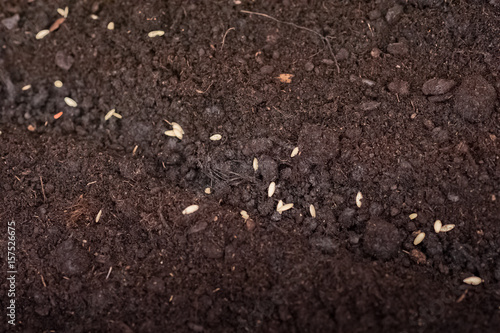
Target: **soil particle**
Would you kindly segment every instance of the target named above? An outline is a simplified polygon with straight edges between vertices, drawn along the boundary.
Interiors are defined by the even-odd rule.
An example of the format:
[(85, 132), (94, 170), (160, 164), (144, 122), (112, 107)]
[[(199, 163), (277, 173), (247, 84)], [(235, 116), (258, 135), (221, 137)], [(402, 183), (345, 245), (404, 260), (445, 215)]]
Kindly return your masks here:
[(339, 151), (339, 143), (338, 136), (332, 129), (313, 124), (305, 124), (300, 131), (299, 142), (299, 151), (301, 151), (301, 158), (314, 165), (324, 165), (326, 164), (337, 156)]
[(339, 216), (338, 221), (344, 228), (349, 228), (353, 226), (356, 222), (355, 218), (356, 210), (352, 208), (345, 208)]
[(3, 19), (1, 22), (8, 30), (11, 30), (18, 26), (17, 25), (20, 19), (19, 13), (14, 15), (8, 18)]
[(84, 250), (75, 240), (71, 239), (67, 239), (60, 244), (57, 248), (55, 252), (55, 258), (57, 258), (58, 270), (64, 275), (70, 276), (81, 275), (85, 273), (89, 269), (90, 265), (90, 259), (87, 251)]
[(404, 42), (400, 42), (396, 43), (392, 43), (387, 46), (387, 52), (393, 55), (399, 56), (403, 56), (408, 54), (409, 53), (409, 49), (407, 44)]
[(427, 260), (427, 259), (424, 253), (423, 253), (417, 249), (413, 249), (410, 253), (411, 259), (417, 263), (417, 264), (422, 265), (426, 264)]
[(392, 92), (398, 94), (402, 96), (405, 96), (409, 94), (409, 83), (406, 81), (399, 80), (395, 80), (388, 84), (388, 90)]
[(402, 242), (402, 238), (398, 230), (394, 225), (387, 222), (380, 218), (372, 218), (367, 224), (363, 239), (363, 248), (368, 254), (380, 259), (387, 260), (395, 256), (400, 248)]
[(68, 70), (73, 66), (74, 62), (74, 58), (72, 56), (67, 54), (63, 51), (58, 51), (55, 56), (55, 62), (57, 66), (66, 71), (70, 71)]
[(403, 6), (399, 5), (396, 5), (392, 7), (388, 9), (388, 10), (385, 17), (387, 22), (390, 24), (395, 24), (400, 18), (403, 13)]
[(315, 237), (310, 240), (310, 242), (311, 246), (325, 253), (329, 254), (333, 254), (336, 248), (338, 248), (338, 245), (334, 243), (334, 242), (331, 238), (325, 237)]
[(445, 94), (451, 90), (456, 84), (457, 83), (453, 80), (442, 79), (436, 78), (434, 78), (427, 81), (423, 84), (422, 89), (423, 94), (428, 95), (440, 95)]
[(261, 67), (260, 72), (262, 74), (268, 75), (273, 73), (274, 69), (274, 67), (270, 65), (264, 65), (266, 66)]
[(347, 49), (343, 48), (341, 48), (336, 55), (336, 59), (339, 61), (343, 61), (348, 59), (349, 57), (349, 53)]
[(478, 75), (474, 75), (465, 78), (455, 93), (454, 105), (454, 109), (457, 114), (461, 114), (465, 119), (471, 122), (480, 122), (484, 121), (490, 117), (494, 110), (494, 107), (497, 95), (495, 89), (484, 77)]
[(314, 68), (314, 64), (312, 62), (308, 62), (304, 65), (304, 69), (308, 72), (312, 71)]
[(381, 102), (374, 101), (370, 101), (368, 102), (364, 102), (360, 104), (360, 109), (363, 111), (371, 111), (377, 109), (381, 104)]

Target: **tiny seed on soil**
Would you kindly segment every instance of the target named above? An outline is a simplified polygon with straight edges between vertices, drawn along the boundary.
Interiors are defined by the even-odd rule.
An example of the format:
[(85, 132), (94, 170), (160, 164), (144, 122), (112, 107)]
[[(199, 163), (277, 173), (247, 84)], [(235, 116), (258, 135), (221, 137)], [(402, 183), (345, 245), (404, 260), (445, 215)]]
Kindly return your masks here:
[(183, 136), (183, 132), (182, 129), (180, 129), (176, 127), (175, 128), (174, 126), (173, 131), (175, 135), (178, 139), (182, 140)]
[(54, 115), (54, 119), (59, 119), (63, 114), (62, 110), (61, 112), (58, 113)]
[(295, 147), (292, 152), (291, 155), (292, 158), (296, 156), (297, 156), (297, 155), (299, 152), (299, 147)]
[(113, 116), (119, 119), (122, 119), (122, 116), (119, 114), (115, 112), (114, 114), (113, 112)]
[(101, 217), (102, 213), (102, 208), (98, 213), (95, 219), (95, 222), (98, 223)]
[(114, 23), (115, 22), (109, 22), (107, 26), (107, 29), (110, 30), (114, 30), (114, 26), (115, 28)]
[(64, 100), (67, 105), (71, 107), (77, 107), (77, 102), (72, 99), (68, 97), (65, 97)]
[(219, 134), (215, 134), (211, 136), (210, 139), (212, 141), (218, 141), (222, 139), (222, 136)]
[(442, 226), (440, 230), (440, 232), (446, 232), (450, 231), (455, 228), (455, 225), (453, 224), (448, 224), (443, 226)]
[(30, 124), (31, 125), (28, 125), (27, 129), (32, 132), (35, 131), (36, 127)]
[(412, 220), (417, 218), (418, 214), (417, 213), (413, 213), (409, 215), (409, 218)]
[(37, 36), (35, 36), (37, 40), (40, 40), (47, 36), (50, 32), (48, 29), (44, 29), (46, 30), (42, 30), (35, 35)]
[(97, 20), (98, 18), (98, 16), (94, 14), (91, 14), (90, 16), (93, 20)]
[(442, 227), (442, 222), (440, 220), (436, 220), (434, 224), (434, 229), (436, 233), (439, 233), (441, 231)]
[(31, 85), (26, 85), (22, 87), (22, 90), (25, 91), (31, 89)]
[(58, 88), (61, 88), (63, 85), (62, 81), (58, 80), (57, 79), (54, 83), (54, 86)]
[(311, 204), (309, 208), (311, 216), (314, 218), (316, 217), (316, 212), (315, 207)]
[(275, 182), (271, 182), (268, 188), (268, 197), (272, 197), (275, 192), (276, 185)]
[(176, 137), (176, 133), (172, 130), (168, 130), (163, 133), (166, 135), (172, 137)]
[(197, 205), (193, 205), (189, 206), (182, 211), (182, 214), (185, 215), (191, 214), (195, 212), (199, 209), (199, 206)]
[(358, 192), (356, 198), (356, 204), (359, 209), (362, 205), (362, 202), (363, 196), (361, 192)]
[(182, 134), (186, 134), (185, 133), (182, 128), (178, 123), (174, 122), (171, 123), (171, 124), (174, 130), (176, 129), (182, 133)]
[(294, 204), (293, 203), (283, 204), (278, 210), (278, 214), (279, 212), (280, 214), (285, 211), (290, 209), (293, 208)]
[(284, 201), (280, 200), (277, 205), (277, 211), (279, 211), (283, 205), (283, 202)]
[(249, 219), (249, 216), (247, 212), (243, 210), (240, 212), (240, 213), (244, 220), (245, 218), (245, 220)]
[(211, 194), (211, 188), (207, 187), (208, 188), (205, 188), (204, 192), (207, 194)]
[(464, 283), (471, 285), (478, 285), (485, 281), (480, 278), (481, 277), (472, 276), (463, 280)]
[(161, 30), (156, 30), (158, 31), (152, 31), (148, 33), (148, 36), (151, 38), (155, 37), (162, 36), (166, 33), (165, 32)]
[(257, 158), (254, 158), (253, 161), (253, 167), (254, 171), (257, 171), (258, 169), (258, 162)]
[(416, 237), (414, 240), (413, 244), (416, 245), (420, 244), (424, 239), (425, 238), (425, 234), (424, 232), (420, 232)]
[(134, 157), (136, 153), (138, 148), (138, 145), (136, 145), (133, 150), (132, 154)]
[(110, 110), (107, 114), (106, 113), (104, 120), (105, 118), (105, 121), (109, 120), (113, 115), (115, 113), (115, 109)]

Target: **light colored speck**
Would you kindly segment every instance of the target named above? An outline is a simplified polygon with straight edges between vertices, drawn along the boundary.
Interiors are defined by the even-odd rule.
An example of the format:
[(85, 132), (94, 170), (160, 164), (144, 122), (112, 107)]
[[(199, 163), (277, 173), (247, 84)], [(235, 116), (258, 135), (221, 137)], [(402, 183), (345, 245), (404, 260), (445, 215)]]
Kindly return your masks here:
[(292, 152), (291, 155), (292, 158), (298, 155), (299, 151), (299, 147), (295, 147)]
[(361, 192), (358, 192), (356, 196), (356, 204), (359, 209), (362, 205), (362, 202), (363, 196)]
[(191, 214), (195, 212), (199, 209), (199, 206), (197, 205), (193, 205), (189, 206), (182, 211), (182, 214), (185, 215)]
[(172, 137), (176, 137), (176, 133), (172, 130), (168, 130), (163, 133), (166, 135)]
[(42, 30), (36, 34), (35, 38), (38, 40), (40, 40), (47, 36), (50, 32), (48, 29), (43, 29), (45, 30)]
[(113, 112), (113, 116), (119, 119), (122, 119), (122, 115), (119, 114), (115, 112), (114, 114)]
[(161, 30), (156, 30), (158, 31), (152, 31), (148, 33), (148, 36), (151, 38), (155, 37), (162, 36), (166, 33), (165, 32)]
[(22, 87), (22, 91), (26, 91), (30, 89), (31, 89), (31, 85), (26, 85)]
[(455, 224), (448, 224), (443, 226), (442, 225), (440, 232), (446, 232), (450, 231), (455, 228)]
[(109, 22), (107, 26), (107, 29), (110, 30), (114, 30), (115, 27), (114, 22)]
[(436, 220), (434, 224), (434, 229), (436, 233), (439, 233), (441, 231), (442, 227), (442, 222), (440, 220)]
[(136, 145), (133, 150), (132, 154), (134, 157), (136, 153), (138, 148), (138, 145)]
[(254, 171), (257, 171), (258, 169), (258, 162), (257, 158), (254, 158), (253, 161), (253, 167)]
[(113, 115), (115, 113), (115, 109), (110, 110), (107, 114), (106, 113), (104, 120), (105, 118), (105, 121), (109, 120)]
[(286, 204), (282, 204), (282, 206), (278, 209), (277, 210), (279, 214), (280, 214), (285, 211), (290, 209), (293, 208), (294, 204), (293, 203), (290, 203)]
[(222, 139), (222, 136), (219, 134), (215, 134), (211, 136), (210, 139), (212, 141), (218, 141)]
[(207, 194), (211, 194), (211, 189), (212, 188), (208, 187), (206, 188), (205, 188), (204, 192)]
[(65, 18), (67, 18), (67, 17), (69, 13), (69, 8), (67, 7), (65, 7), (65, 9), (58, 8), (57, 11), (59, 14)]
[(279, 211), (283, 205), (284, 204), (282, 200), (280, 200), (277, 205), (277, 211)]
[(182, 128), (178, 123), (174, 122), (171, 123), (171, 124), (174, 130), (176, 129), (182, 133), (183, 134), (185, 134), (184, 130)]
[(409, 218), (412, 220), (417, 218), (418, 214), (417, 213), (413, 213), (409, 215)]
[(69, 97), (65, 97), (64, 100), (67, 105), (71, 107), (77, 107), (77, 103), (73, 99)]
[(314, 218), (316, 217), (316, 211), (314, 205), (311, 204), (309, 208), (311, 216)]
[(425, 233), (424, 232), (420, 232), (416, 237), (413, 242), (414, 245), (418, 245), (419, 244), (423, 241), (425, 237)]
[(61, 88), (63, 85), (62, 81), (58, 80), (57, 79), (54, 83), (54, 86), (58, 88)]
[(464, 283), (471, 285), (478, 285), (485, 281), (480, 278), (481, 277), (472, 276), (463, 280)]
[(102, 215), (102, 208), (98, 213), (95, 219), (95, 222), (98, 223)]
[(99, 17), (97, 15), (93, 14), (90, 15), (90, 16), (93, 20), (97, 20)]
[(275, 192), (276, 186), (275, 182), (271, 182), (268, 188), (268, 197), (272, 197)]
[(173, 130), (174, 133), (176, 137), (180, 140), (182, 140), (183, 136), (183, 131), (178, 128), (174, 127)]
[(247, 212), (243, 210), (240, 212), (240, 213), (244, 220), (245, 218), (245, 220), (249, 219), (249, 216)]

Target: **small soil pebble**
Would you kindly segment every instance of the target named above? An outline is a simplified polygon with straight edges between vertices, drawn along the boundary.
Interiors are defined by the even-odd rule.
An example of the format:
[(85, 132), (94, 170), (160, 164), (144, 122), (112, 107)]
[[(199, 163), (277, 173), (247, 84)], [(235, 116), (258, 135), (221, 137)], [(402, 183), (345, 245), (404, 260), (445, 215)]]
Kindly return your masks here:
[(445, 94), (448, 92), (455, 86), (456, 82), (454, 80), (450, 80), (434, 78), (427, 81), (423, 84), (422, 90), (423, 94), (428, 95), (440, 95)]
[(341, 48), (336, 55), (336, 59), (339, 61), (342, 61), (348, 59), (349, 55), (349, 53), (347, 49), (343, 48)]
[(380, 218), (373, 218), (368, 221), (363, 240), (363, 248), (366, 253), (380, 259), (386, 260), (391, 258), (396, 255), (400, 247), (402, 240), (402, 238), (397, 228), (393, 225)]
[(395, 80), (390, 83), (389, 82), (388, 88), (391, 92), (404, 96), (409, 94), (409, 83), (406, 81), (399, 80)]
[(426, 255), (417, 249), (413, 249), (410, 253), (411, 259), (418, 264), (422, 264), (421, 265), (425, 264), (427, 260)]
[(385, 17), (387, 22), (390, 24), (395, 24), (400, 18), (403, 13), (403, 6), (399, 5), (395, 5), (388, 10)]
[(57, 66), (64, 70), (68, 71), (72, 66), (74, 62), (74, 58), (70, 55), (68, 55), (62, 51), (58, 51), (55, 56), (55, 62)]
[(406, 55), (409, 53), (409, 49), (406, 43), (400, 42), (396, 43), (392, 43), (387, 46), (387, 50), (390, 54), (395, 55), (400, 55), (398, 56)]
[(371, 20), (375, 20), (381, 17), (382, 17), (382, 12), (381, 14), (380, 10), (376, 9), (371, 11), (368, 13), (368, 18)]
[(19, 21), (20, 17), (17, 13), (13, 16), (8, 18), (3, 19), (1, 22), (8, 30), (11, 30), (16, 27)]
[(274, 69), (274, 67), (269, 65), (268, 65), (261, 67), (260, 71), (262, 75), (263, 74), (269, 74), (273, 73)]
[(371, 101), (367, 102), (364, 102), (360, 104), (360, 109), (363, 111), (369, 111), (377, 109), (380, 105), (382, 103), (375, 101)]
[(312, 71), (314, 68), (314, 64), (312, 62), (308, 62), (304, 65), (304, 69), (308, 72)]
[(455, 100), (454, 109), (457, 114), (461, 114), (463, 118), (471, 122), (480, 122), (489, 118), (494, 110), (494, 106), (497, 95), (494, 87), (483, 77), (478, 75), (470, 76), (464, 79), (455, 94)]

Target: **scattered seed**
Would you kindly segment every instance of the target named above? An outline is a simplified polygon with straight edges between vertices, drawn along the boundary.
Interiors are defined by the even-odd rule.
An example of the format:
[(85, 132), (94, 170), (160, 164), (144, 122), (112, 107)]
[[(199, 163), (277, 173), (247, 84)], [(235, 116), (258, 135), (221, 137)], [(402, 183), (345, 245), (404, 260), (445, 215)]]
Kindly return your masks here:
[(36, 127), (30, 124), (31, 125), (28, 125), (27, 129), (32, 132), (35, 131)]
[(31, 89), (31, 85), (26, 85), (22, 87), (22, 91), (26, 91), (30, 89)]
[(104, 120), (105, 118), (105, 121), (109, 120), (113, 115), (115, 113), (115, 109), (110, 110), (107, 114), (106, 113)]
[(199, 206), (197, 205), (193, 205), (189, 206), (182, 211), (183, 216), (184, 215), (186, 215), (196, 212), (199, 208)]
[(77, 107), (77, 102), (72, 99), (68, 97), (65, 97), (64, 100), (67, 105), (71, 107)]
[(298, 155), (299, 151), (299, 147), (295, 147), (292, 152), (291, 155), (292, 158)]
[(446, 232), (450, 231), (455, 228), (455, 225), (453, 224), (448, 224), (443, 226), (442, 226), (440, 230), (440, 232)]
[(222, 136), (219, 134), (215, 134), (211, 136), (210, 139), (210, 140), (214, 141), (218, 141), (222, 139)]
[(171, 124), (174, 130), (177, 129), (183, 134), (185, 134), (185, 133), (182, 128), (178, 123), (174, 122), (171, 123)]
[(247, 212), (243, 210), (240, 212), (240, 213), (244, 220), (245, 218), (245, 220), (249, 219), (249, 216)]
[(356, 198), (356, 204), (358, 208), (360, 208), (362, 204), (362, 202), (363, 196), (361, 192), (358, 192)]
[(434, 229), (436, 233), (439, 233), (441, 231), (442, 227), (442, 222), (440, 220), (436, 220), (434, 224)]
[(97, 15), (93, 14), (90, 15), (90, 16), (93, 20), (97, 20), (99, 17)]
[(485, 281), (480, 278), (481, 277), (472, 276), (463, 280), (464, 283), (471, 285), (478, 285)]
[(253, 161), (253, 167), (254, 171), (257, 171), (258, 169), (258, 162), (257, 158), (254, 158)]
[(271, 182), (268, 188), (268, 197), (272, 197), (275, 192), (276, 185), (275, 182)]
[(134, 157), (136, 153), (138, 148), (138, 145), (136, 145), (133, 150), (132, 154)]
[(122, 116), (119, 114), (115, 112), (114, 114), (113, 112), (113, 116), (119, 119), (122, 119)]
[(57, 79), (54, 83), (54, 86), (58, 88), (61, 88), (63, 85), (62, 81), (58, 80)]
[(176, 127), (175, 128), (174, 126), (173, 131), (175, 135), (178, 139), (182, 140), (183, 136), (183, 131)]
[(69, 13), (69, 9), (66, 5), (65, 9), (58, 8), (57, 11), (59, 14), (65, 18), (67, 18), (67, 17)]
[(166, 33), (165, 32), (161, 30), (156, 30), (158, 31), (152, 31), (148, 33), (148, 36), (151, 38), (155, 37), (162, 36)]
[(424, 232), (420, 232), (416, 237), (414, 240), (413, 244), (416, 245), (420, 244), (424, 239), (425, 238), (425, 234)]
[(280, 200), (277, 205), (277, 211), (279, 211), (283, 205), (283, 202), (284, 201)]
[(59, 119), (63, 114), (62, 110), (61, 112), (58, 113), (54, 115), (54, 119)]
[(172, 137), (176, 137), (176, 133), (172, 130), (168, 130), (163, 133), (166, 135)]
[(98, 213), (95, 219), (95, 222), (98, 223), (101, 217), (102, 213), (102, 208)]
[(107, 26), (107, 29), (110, 30), (114, 30), (115, 27), (114, 22), (109, 22)]
[(211, 189), (212, 188), (208, 187), (206, 188), (205, 188), (204, 192), (207, 194), (211, 194)]
[(314, 205), (311, 204), (309, 208), (311, 216), (314, 218), (316, 217), (316, 211)]
[(283, 205), (282, 203), (282, 206), (278, 209), (278, 213), (280, 213), (280, 214), (285, 211), (290, 209), (293, 208), (294, 204), (293, 203), (290, 203), (286, 204)]
[(413, 213), (409, 215), (409, 218), (412, 220), (417, 218), (418, 214), (417, 213)]
[(35, 35), (37, 36), (35, 36), (37, 40), (40, 40), (47, 36), (50, 32), (48, 29), (44, 29), (46, 30), (42, 30)]

